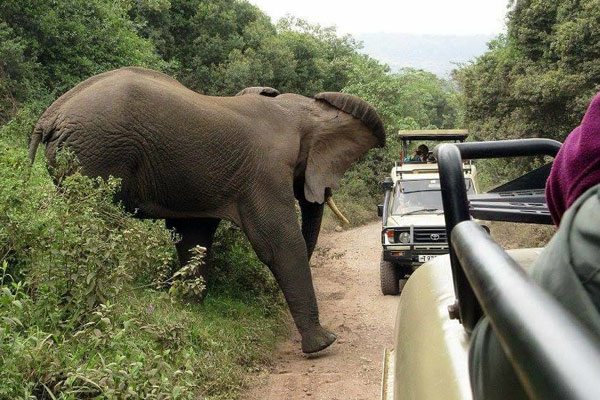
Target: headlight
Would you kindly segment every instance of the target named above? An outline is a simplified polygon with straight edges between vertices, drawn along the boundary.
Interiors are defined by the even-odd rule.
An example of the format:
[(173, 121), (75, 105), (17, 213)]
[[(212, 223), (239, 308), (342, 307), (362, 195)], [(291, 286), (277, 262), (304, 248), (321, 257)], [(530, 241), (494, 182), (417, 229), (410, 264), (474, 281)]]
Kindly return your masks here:
[(400, 232), (399, 239), (400, 243), (410, 243), (411, 239), (410, 234), (409, 232), (402, 232), (401, 234)]

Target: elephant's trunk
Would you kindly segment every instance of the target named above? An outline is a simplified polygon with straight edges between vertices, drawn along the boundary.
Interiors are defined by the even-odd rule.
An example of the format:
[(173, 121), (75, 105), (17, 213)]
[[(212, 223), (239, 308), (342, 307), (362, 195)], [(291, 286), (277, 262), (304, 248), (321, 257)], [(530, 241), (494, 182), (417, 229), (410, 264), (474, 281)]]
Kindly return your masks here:
[(324, 207), (323, 204), (309, 202), (305, 200), (300, 200), (299, 202), (302, 218), (302, 234), (306, 244), (308, 257), (309, 261), (311, 257), (317, 242), (320, 230)]

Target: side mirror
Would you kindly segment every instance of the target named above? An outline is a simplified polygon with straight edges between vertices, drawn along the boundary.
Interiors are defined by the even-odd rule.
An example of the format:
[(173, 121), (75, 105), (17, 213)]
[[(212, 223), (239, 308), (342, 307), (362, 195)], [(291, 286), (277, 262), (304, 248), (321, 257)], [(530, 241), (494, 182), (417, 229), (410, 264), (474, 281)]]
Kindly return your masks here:
[(379, 217), (383, 217), (383, 204), (379, 204), (377, 207), (377, 213)]
[(392, 189), (393, 187), (393, 182), (392, 178), (388, 177), (386, 177), (382, 183), (382, 187), (386, 192)]

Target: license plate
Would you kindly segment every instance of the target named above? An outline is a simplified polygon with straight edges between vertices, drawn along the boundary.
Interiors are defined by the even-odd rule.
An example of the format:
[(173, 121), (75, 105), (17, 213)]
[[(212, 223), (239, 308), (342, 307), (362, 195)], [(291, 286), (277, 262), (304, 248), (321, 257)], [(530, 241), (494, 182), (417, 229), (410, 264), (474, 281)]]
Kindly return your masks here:
[(438, 256), (434, 255), (419, 255), (418, 257), (418, 261), (423, 263), (428, 261)]

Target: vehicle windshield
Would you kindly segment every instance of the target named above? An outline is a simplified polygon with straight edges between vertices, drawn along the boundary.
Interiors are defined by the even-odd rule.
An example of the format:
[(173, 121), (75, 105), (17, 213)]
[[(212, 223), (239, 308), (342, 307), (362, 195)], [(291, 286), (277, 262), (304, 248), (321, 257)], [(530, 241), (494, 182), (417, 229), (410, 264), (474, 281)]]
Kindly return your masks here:
[[(397, 215), (405, 215), (421, 213), (443, 213), (443, 207), (439, 179), (423, 179), (421, 180), (402, 180), (396, 185), (392, 207), (392, 214)], [(466, 189), (468, 194), (475, 194), (473, 182), (470, 178), (465, 178)]]

